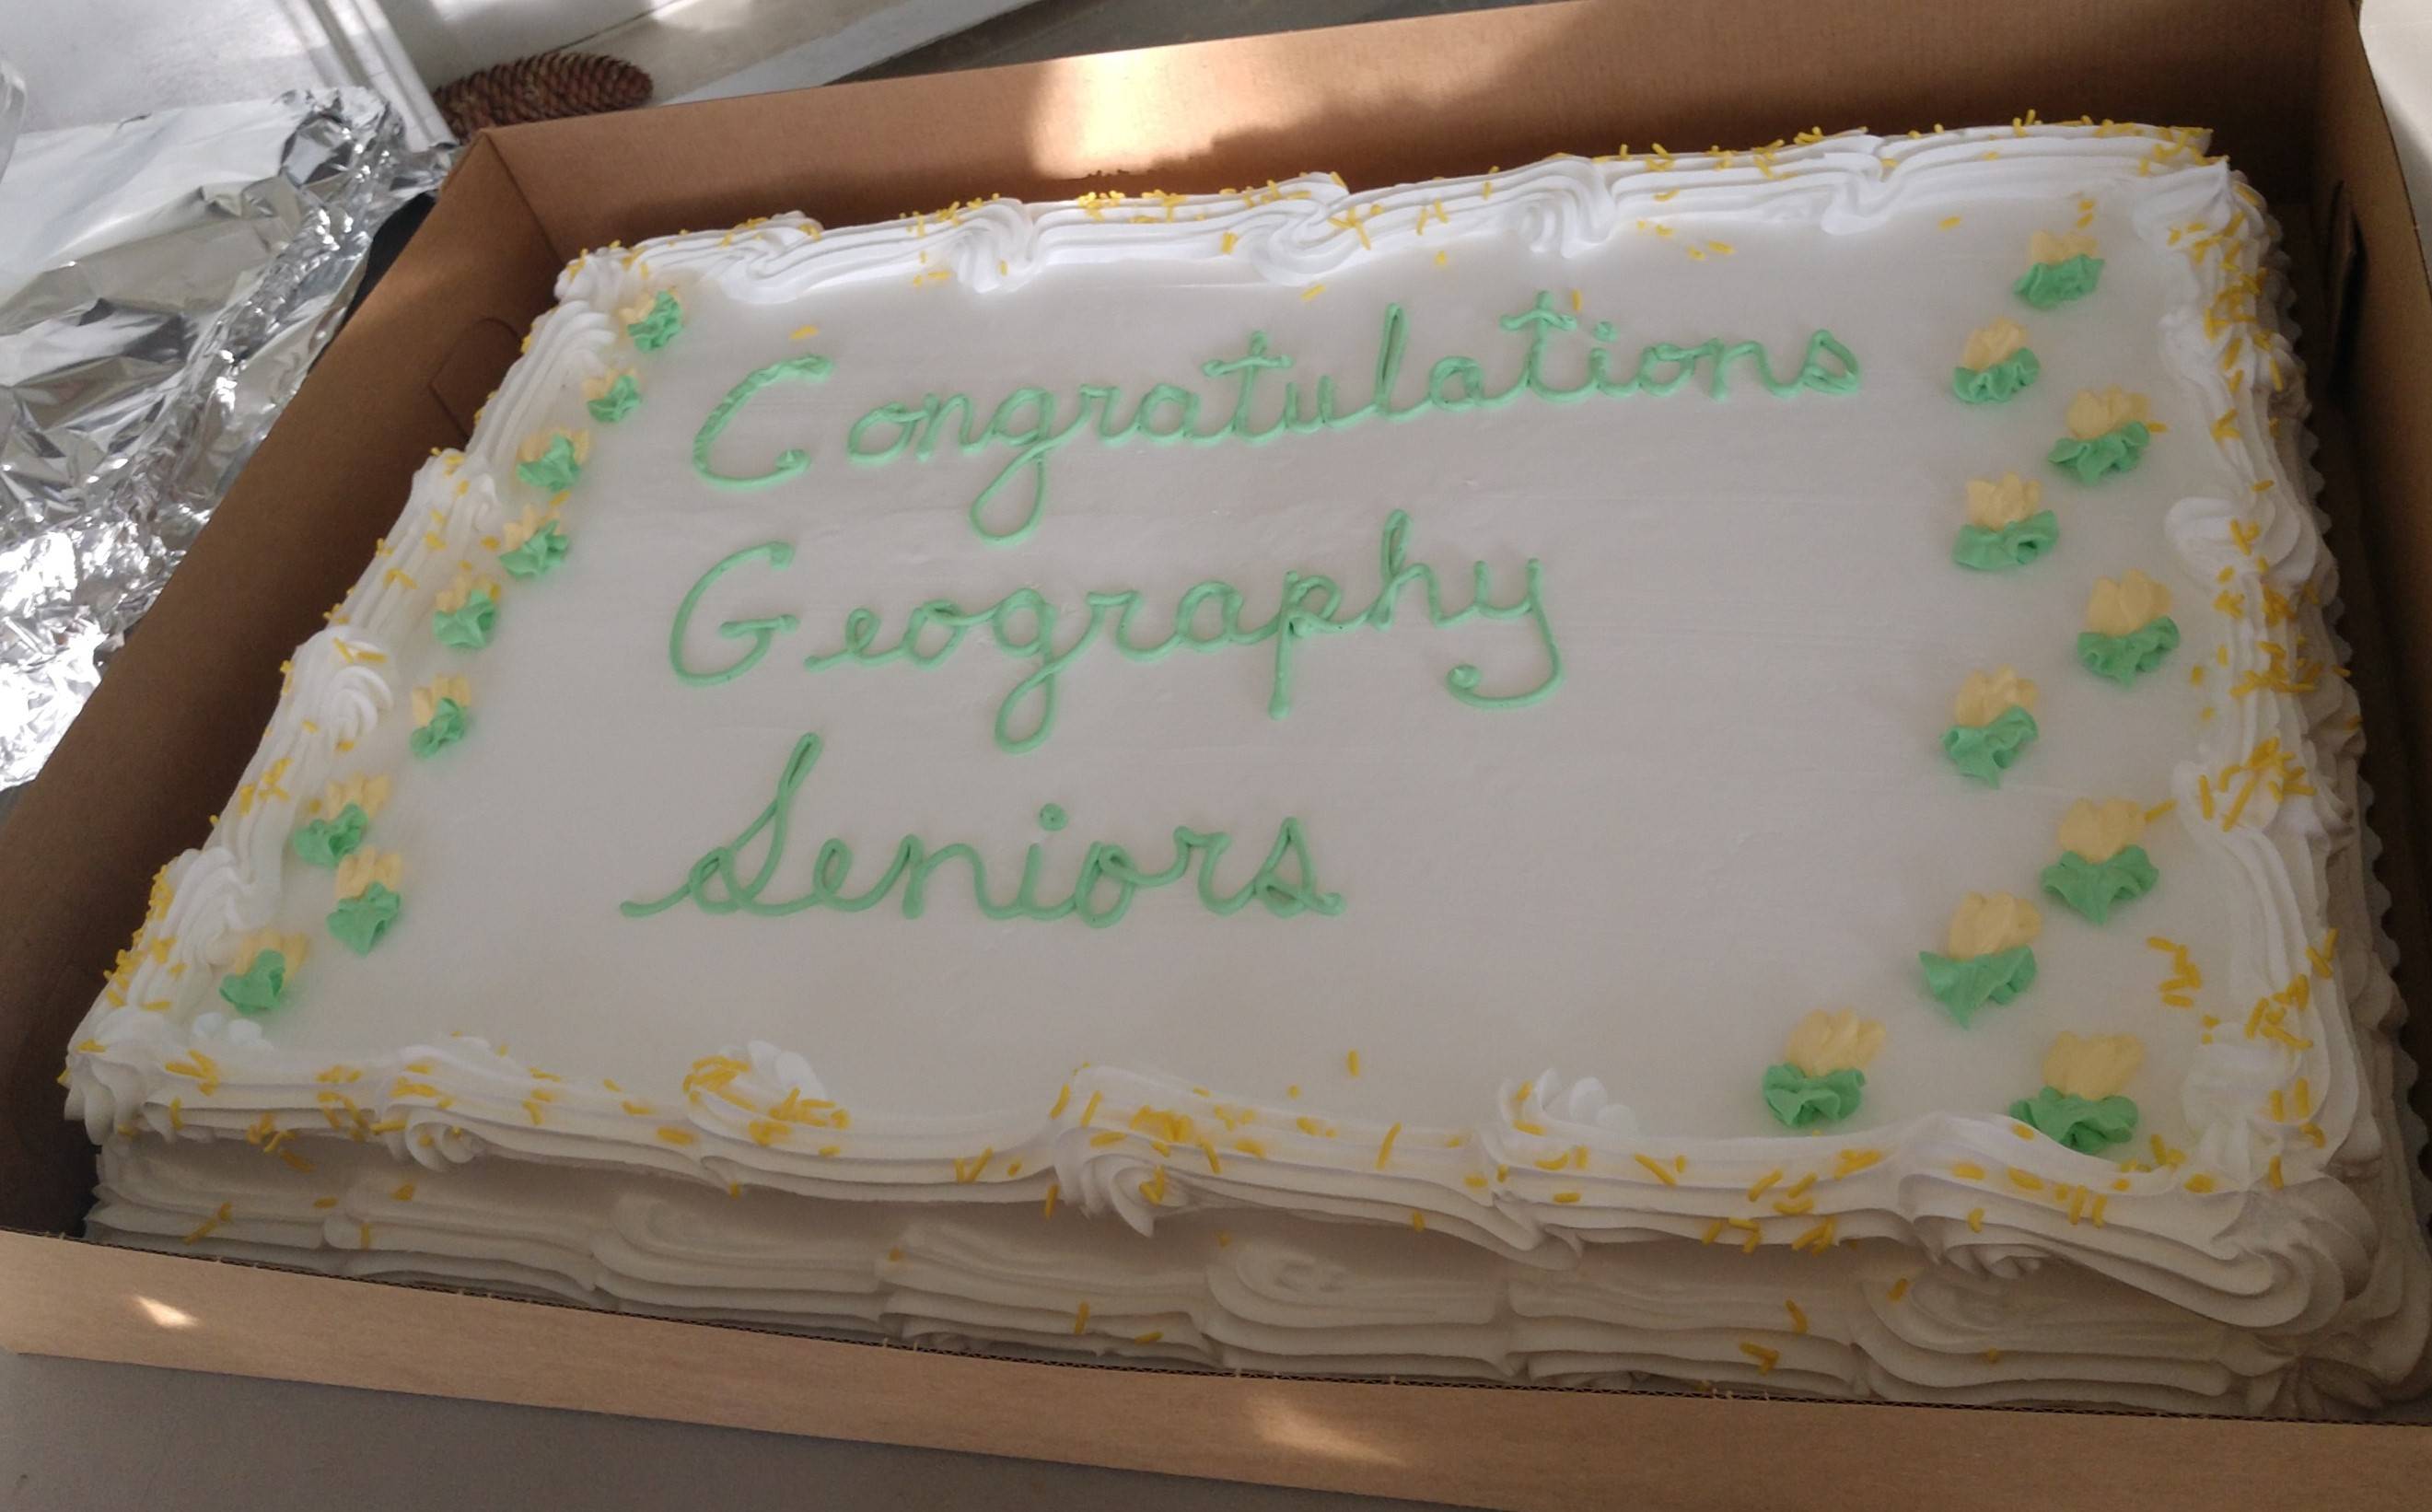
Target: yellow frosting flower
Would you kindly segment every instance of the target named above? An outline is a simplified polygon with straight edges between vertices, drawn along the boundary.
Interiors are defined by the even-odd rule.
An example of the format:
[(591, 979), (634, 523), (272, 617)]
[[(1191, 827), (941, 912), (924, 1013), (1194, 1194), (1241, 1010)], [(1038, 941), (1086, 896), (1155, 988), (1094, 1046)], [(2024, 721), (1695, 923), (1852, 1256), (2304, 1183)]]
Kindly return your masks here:
[(390, 794), (390, 780), (386, 774), (358, 775), (344, 781), (332, 781), (326, 786), (318, 811), (335, 817), (350, 804), (360, 808), (367, 818), (376, 817), (387, 801)]
[(1995, 532), (2020, 522), (2039, 512), (2041, 505), (2040, 484), (2012, 472), (2006, 472), (1999, 479), (1970, 479), (1967, 485), (1967, 499), (1969, 523), (1981, 529)]
[(2059, 1092), (2093, 1100), (2117, 1095), (2140, 1067), (2144, 1053), (2140, 1040), (2130, 1034), (2100, 1035), (2083, 1039), (2065, 1031), (2056, 1037), (2043, 1064), (2044, 1084)]
[(1996, 954), (2032, 943), (2040, 933), (2041, 915), (2032, 904), (2007, 893), (1983, 894), (1968, 894), (1951, 916), (1948, 939), (1948, 954), (1956, 961)]
[(1970, 672), (1953, 703), (1955, 723), (1972, 728), (1989, 725), (2010, 707), (2016, 706), (2032, 713), (2039, 696), (2035, 682), (2018, 677), (2011, 666), (2004, 665), (1988, 674), (1982, 671)]
[(2083, 798), (2073, 803), (2059, 826), (2059, 841), (2063, 850), (2075, 852), (2091, 863), (2103, 863), (2140, 840), (2146, 826), (2144, 808), (2134, 799), (2113, 798), (2098, 804)]
[(1962, 366), (1981, 371), (2004, 361), (2026, 346), (2026, 331), (2016, 323), (2006, 318), (1999, 318), (1969, 334), (1963, 351)]
[(577, 463), (587, 462), (590, 449), (590, 435), (587, 429), (569, 430), (559, 428), (546, 431), (535, 432), (526, 437), (518, 448), (518, 461), (524, 462), (538, 462), (562, 436), (570, 443)]
[(304, 962), (310, 943), (302, 933), (280, 933), (274, 928), (266, 927), (243, 936), (237, 941), (231, 969), (240, 976), (249, 970), (259, 955), (273, 949), (281, 955), (288, 969), (294, 970)]
[(460, 571), (449, 586), (439, 594), (434, 600), (434, 607), (444, 613), (453, 613), (462, 609), (477, 592), (485, 591), (494, 600), (499, 596), (499, 584), (492, 578), (476, 576), (469, 572)]
[(2148, 397), (2140, 393), (2126, 392), (2115, 385), (2099, 392), (2090, 390), (2079, 392), (2067, 410), (2066, 423), (2070, 435), (2080, 440), (2094, 440), (2131, 421), (2152, 425)]
[(463, 675), (451, 674), (435, 678), (429, 682), (414, 689), (412, 695), (412, 705), (415, 726), (427, 725), (435, 714), (438, 702), (443, 698), (453, 699), (461, 707), (468, 709), (472, 706), (469, 686)]
[(2109, 636), (2128, 636), (2169, 611), (2171, 600), (2168, 588), (2134, 568), (2118, 580), (2099, 579), (2090, 596), (2086, 621), (2089, 630)]
[(655, 303), (657, 292), (644, 287), (633, 301), (616, 308), (615, 312), (618, 327), (623, 328), (641, 323), (651, 314)]
[(581, 389), (585, 401), (595, 401), (605, 397), (620, 378), (631, 378), (637, 393), (640, 385), (638, 376), (630, 370), (611, 368), (593, 378), (585, 380)]
[(499, 538), (501, 551), (511, 551), (520, 547), (550, 520), (550, 513), (535, 506), (527, 505), (517, 519), (510, 522), (502, 529)]
[(2100, 251), (2096, 239), (2082, 232), (2072, 231), (2056, 236), (2039, 229), (2031, 236), (2030, 252), (2032, 261), (2040, 264), (2063, 262), (2079, 256), (2094, 257)]
[(335, 870), (335, 896), (342, 899), (361, 895), (376, 881), (395, 893), (400, 889), (402, 871), (402, 855), (395, 851), (382, 852), (364, 847), (342, 858)]
[(1818, 1009), (1807, 1015), (1791, 1033), (1783, 1058), (1807, 1077), (1819, 1078), (1837, 1070), (1861, 1068), (1869, 1064), (1881, 1048), (1887, 1033), (1881, 1022), (1859, 1018), (1853, 1009), (1844, 1009), (1832, 1014)]

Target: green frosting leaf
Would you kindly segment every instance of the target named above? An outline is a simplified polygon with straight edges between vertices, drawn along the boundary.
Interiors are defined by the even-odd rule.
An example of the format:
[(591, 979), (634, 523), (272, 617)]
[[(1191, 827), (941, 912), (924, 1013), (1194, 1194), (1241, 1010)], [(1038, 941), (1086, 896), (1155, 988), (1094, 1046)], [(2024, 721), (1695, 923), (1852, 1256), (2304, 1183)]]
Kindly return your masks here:
[(360, 894), (340, 900), (326, 921), (330, 933), (358, 955), (365, 955), (396, 921), (401, 910), (401, 897), (383, 884), (374, 881)]
[(515, 578), (527, 580), (539, 578), (549, 572), (566, 556), (569, 541), (556, 521), (551, 520), (519, 546), (498, 556), (502, 568)]
[(1941, 743), (1947, 756), (1962, 773), (1998, 788), (2001, 772), (2012, 765), (2039, 731), (2033, 715), (2023, 708), (2013, 704), (1988, 724), (1981, 727), (1954, 725), (1944, 731)]
[(464, 707), (455, 699), (444, 697), (437, 701), (431, 720), (413, 731), (409, 738), (410, 748), (415, 756), (427, 757), (463, 739), (469, 722), (469, 715)]
[(2081, 632), (2077, 640), (2077, 659), (2088, 669), (2123, 686), (2131, 685), (2138, 675), (2153, 670), (2180, 642), (2180, 631), (2174, 621), (2166, 615), (2157, 617), (2126, 636), (2108, 636), (2091, 630)]
[(1778, 1120), (1790, 1129), (1844, 1118), (1856, 1111), (1861, 1102), (1865, 1079), (1863, 1071), (1855, 1068), (1837, 1069), (1820, 1077), (1809, 1077), (1795, 1065), (1784, 1063), (1768, 1067), (1762, 1083), (1765, 1100)]
[(1987, 1003), (2007, 1004), (2034, 983), (2037, 969), (2031, 947), (2022, 946), (1993, 954), (1963, 960), (1930, 952), (1919, 953), (1928, 993), (1943, 1004), (1961, 1028), (1968, 1027), (1973, 1016)]
[(540, 458), (518, 463), (515, 472), (518, 479), (551, 495), (570, 490), (581, 477), (582, 466), (572, 441), (563, 432), (553, 438)]
[(2065, 436), (2054, 443), (2047, 461), (2072, 474), (2082, 483), (2091, 484), (2108, 474), (2132, 472), (2138, 464), (2152, 433), (2144, 422), (2130, 420), (2089, 441)]
[(2106, 860), (2096, 864), (2076, 851), (2065, 852), (2058, 862), (2045, 868), (2040, 875), (2042, 889), (2061, 899), (2068, 906), (2093, 923), (2103, 924), (2114, 904), (2141, 897), (2158, 882), (2158, 872), (2141, 848), (2132, 844)]
[(2059, 262), (2035, 263), (2014, 285), (2014, 293), (2038, 310), (2049, 310), (2089, 294), (2095, 290), (2103, 265), (2103, 260), (2080, 254)]
[(1995, 531), (1972, 525), (1961, 526), (1952, 559), (1961, 565), (1981, 571), (2002, 571), (2032, 563), (2050, 551), (2057, 540), (2057, 521), (2053, 512), (2046, 510)]
[(479, 650), (487, 645), (494, 631), (497, 616), (496, 597), (484, 590), (470, 596), (459, 609), (452, 611), (434, 610), (432, 623), (434, 636), (443, 645), (461, 649)]
[(656, 294), (650, 311), (641, 320), (627, 325), (626, 329), (637, 348), (646, 352), (655, 352), (667, 346), (682, 329), (684, 322), (682, 309), (670, 293), (663, 290)]
[(290, 985), (285, 958), (279, 950), (266, 949), (260, 951), (245, 973), (226, 975), (219, 983), (219, 995), (241, 1014), (251, 1017), (284, 1006)]
[(369, 817), (358, 804), (348, 803), (333, 819), (313, 819), (295, 832), (290, 844), (296, 854), (307, 864), (327, 868), (335, 866), (341, 859), (360, 847), (368, 830)]
[(2039, 362), (2032, 349), (2021, 349), (2004, 361), (1980, 370), (1962, 366), (1954, 369), (1953, 391), (1961, 401), (1973, 405), (2006, 401), (2032, 385), (2039, 375)]
[(619, 422), (626, 418), (638, 407), (640, 396), (632, 374), (620, 374), (607, 391), (600, 396), (587, 401), (586, 409), (595, 421), (611, 424)]
[(2121, 1095), (2091, 1100), (2046, 1086), (2033, 1099), (2015, 1101), (2009, 1109), (2010, 1116), (2072, 1150), (2090, 1155), (2133, 1137), (2140, 1117), (2135, 1101)]

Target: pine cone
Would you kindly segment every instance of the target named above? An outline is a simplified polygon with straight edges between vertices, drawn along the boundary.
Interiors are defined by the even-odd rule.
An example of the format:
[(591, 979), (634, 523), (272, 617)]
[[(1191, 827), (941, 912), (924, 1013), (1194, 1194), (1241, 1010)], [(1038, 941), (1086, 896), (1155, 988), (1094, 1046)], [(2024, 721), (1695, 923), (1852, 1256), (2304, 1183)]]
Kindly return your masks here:
[(626, 109), (647, 104), (654, 85), (646, 71), (621, 59), (600, 55), (560, 52), (521, 59), (487, 68), (436, 90), (434, 98), (453, 132), (463, 142), (483, 128)]

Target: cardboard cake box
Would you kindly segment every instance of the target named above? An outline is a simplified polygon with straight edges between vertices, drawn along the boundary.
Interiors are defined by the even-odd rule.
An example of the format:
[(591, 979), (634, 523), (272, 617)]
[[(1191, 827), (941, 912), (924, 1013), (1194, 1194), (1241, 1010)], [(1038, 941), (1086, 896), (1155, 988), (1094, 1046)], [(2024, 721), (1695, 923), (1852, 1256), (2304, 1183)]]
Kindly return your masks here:
[(2432, 1061), (2432, 946), (2419, 878), (2432, 774), (2432, 598), (2407, 590), (2432, 576), (2432, 289), (2348, 0), (2046, 0), (1992, 8), (1878, 0), (1860, 8), (1784, 0), (1611, 0), (1179, 47), (511, 128), (477, 140), (407, 250), (321, 361), (0, 838), (0, 1343), (13, 1349), (1491, 1505), (1773, 1504), (1787, 1491), (1814, 1509), (1967, 1497), (1971, 1487), (2160, 1508), (2240, 1504), (2331, 1489), (2341, 1506), (2405, 1503), (2432, 1476), (2432, 1429), (1272, 1378), (1004, 1360), (785, 1336), (108, 1248), (76, 1238), (94, 1179), (92, 1147), (62, 1117), (55, 1078), (71, 1031), (144, 909), (152, 868), (205, 837), (279, 693), (279, 664), (358, 573), (430, 449), (461, 443), (568, 258), (586, 248), (796, 207), (833, 226), (994, 193), (1050, 199), (1106, 187), (1203, 190), (1333, 168), (1356, 188), (1646, 143), (1751, 144), (1812, 126), (1886, 129), (2081, 115), (2208, 126), (2287, 225), (2356, 672), (2371, 745), (2366, 763), (2416, 1062)]

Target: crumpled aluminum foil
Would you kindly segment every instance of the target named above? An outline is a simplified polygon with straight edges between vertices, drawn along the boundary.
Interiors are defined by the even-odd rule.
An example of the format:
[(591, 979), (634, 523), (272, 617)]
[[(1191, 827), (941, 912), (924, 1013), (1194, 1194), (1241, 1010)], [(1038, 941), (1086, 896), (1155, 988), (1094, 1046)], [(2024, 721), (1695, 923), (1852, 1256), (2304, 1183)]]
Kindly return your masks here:
[(402, 203), (437, 186), (453, 149), (406, 150), (397, 114), (374, 92), (347, 89), (157, 114), (110, 126), (24, 134), (0, 176), (0, 789), (32, 778), (93, 689), (100, 668), (145, 610), (344, 316), (360, 280), (374, 232)]

